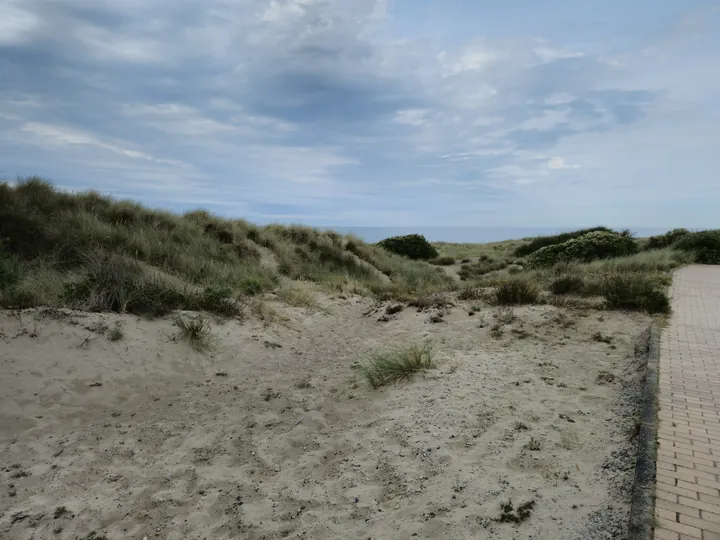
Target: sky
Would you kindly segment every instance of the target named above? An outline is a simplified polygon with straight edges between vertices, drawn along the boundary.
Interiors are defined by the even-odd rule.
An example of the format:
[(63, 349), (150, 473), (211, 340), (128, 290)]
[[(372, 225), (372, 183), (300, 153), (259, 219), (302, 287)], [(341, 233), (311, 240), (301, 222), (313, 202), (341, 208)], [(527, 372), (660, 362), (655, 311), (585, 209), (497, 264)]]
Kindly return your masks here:
[(720, 3), (698, 0), (544, 0), (166, 0), (6, 0), (0, 4), (0, 176), (8, 180), (38, 174), (71, 191), (91, 189), (177, 211), (203, 207), (226, 217), (241, 217), (257, 223), (288, 222), (320, 226), (565, 227), (603, 224), (621, 227), (718, 227), (720, 198)]

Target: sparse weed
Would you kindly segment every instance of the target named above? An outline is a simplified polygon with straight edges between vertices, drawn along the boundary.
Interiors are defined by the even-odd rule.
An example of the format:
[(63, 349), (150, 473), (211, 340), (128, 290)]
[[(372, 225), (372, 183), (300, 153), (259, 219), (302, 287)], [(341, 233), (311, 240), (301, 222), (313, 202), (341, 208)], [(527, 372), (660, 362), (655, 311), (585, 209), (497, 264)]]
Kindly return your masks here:
[(579, 437), (576, 431), (567, 429), (561, 433), (560, 444), (561, 447), (566, 450), (571, 450), (577, 447), (579, 443)]
[(512, 308), (506, 307), (502, 308), (498, 308), (493, 312), (493, 316), (499, 324), (503, 325), (507, 325), (511, 324), (517, 320), (517, 317), (514, 312)]
[(541, 450), (541, 446), (542, 446), (540, 441), (534, 437), (530, 437), (529, 441), (525, 444), (524, 448), (525, 448), (530, 451), (537, 451)]
[(503, 331), (503, 326), (500, 324), (496, 324), (491, 327), (489, 332), (491, 337), (495, 338), (493, 339), (498, 339), (502, 338), (504, 332)]
[(109, 332), (108, 337), (109, 341), (113, 342), (120, 341), (124, 336), (124, 332), (121, 326), (117, 322)]

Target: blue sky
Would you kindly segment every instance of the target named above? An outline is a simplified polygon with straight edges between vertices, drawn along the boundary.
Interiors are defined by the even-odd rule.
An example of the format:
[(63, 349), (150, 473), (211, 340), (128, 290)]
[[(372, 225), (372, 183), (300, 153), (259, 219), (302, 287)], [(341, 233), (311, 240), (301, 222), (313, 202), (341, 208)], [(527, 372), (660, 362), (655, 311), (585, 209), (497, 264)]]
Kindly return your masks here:
[(601, 224), (643, 227), (717, 227), (720, 185), (720, 7), (716, 2), (688, 0), (585, 1), (349, 0), (7, 0), (0, 5), (0, 174), (8, 179), (37, 173), (68, 189), (93, 189), (177, 210), (204, 207), (218, 213), (262, 223), (274, 221), (343, 226), (416, 226), (563, 227)]

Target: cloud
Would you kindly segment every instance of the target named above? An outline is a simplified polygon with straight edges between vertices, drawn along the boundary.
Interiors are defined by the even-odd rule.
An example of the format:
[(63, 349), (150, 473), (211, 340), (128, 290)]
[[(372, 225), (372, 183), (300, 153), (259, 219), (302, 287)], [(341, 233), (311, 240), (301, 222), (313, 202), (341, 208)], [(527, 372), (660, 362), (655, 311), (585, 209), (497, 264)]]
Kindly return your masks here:
[(581, 167), (578, 165), (568, 164), (564, 158), (560, 157), (554, 157), (550, 159), (547, 165), (547, 168), (556, 170), (563, 169), (577, 169)]
[[(621, 226), (638, 219), (690, 226), (715, 214), (688, 209), (658, 214), (636, 210), (681, 193), (699, 201), (719, 163), (709, 141), (718, 140), (719, 71), (713, 69), (720, 46), (716, 11), (690, 11), (679, 17), (660, 6), (651, 14), (630, 9), (622, 19), (608, 19), (606, 11), (577, 12), (581, 29), (600, 16), (609, 31), (568, 32), (550, 24), (539, 39), (525, 22), (551, 16), (528, 2), (524, 20), (502, 6), (488, 12), (466, 3), (460, 8), (412, 9), (402, 2), (339, 0), (124, 0), (13, 0), (0, 6), (0, 156), (6, 176), (40, 173), (74, 189), (90, 187), (180, 210), (201, 204), (228, 215), (235, 211), (250, 219), (284, 219), (337, 225), (402, 224), (432, 220), (437, 224), (517, 225), (518, 218), (536, 225), (570, 226), (615, 220)], [(624, 209), (618, 209), (617, 196), (605, 195), (608, 185), (622, 191)]]

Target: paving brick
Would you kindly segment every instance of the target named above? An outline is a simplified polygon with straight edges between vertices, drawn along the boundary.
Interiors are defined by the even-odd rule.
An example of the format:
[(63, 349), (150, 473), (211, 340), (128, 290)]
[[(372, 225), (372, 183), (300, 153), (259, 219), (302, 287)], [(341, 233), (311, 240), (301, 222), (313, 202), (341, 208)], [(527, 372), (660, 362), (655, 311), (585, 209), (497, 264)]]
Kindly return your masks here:
[(658, 540), (720, 540), (720, 402), (720, 266), (689, 266), (675, 272), (671, 291), (672, 315), (661, 336), (659, 366), (659, 410), (656, 501), (657, 525), (654, 538)]

